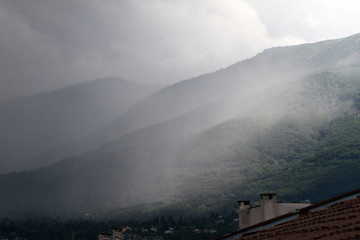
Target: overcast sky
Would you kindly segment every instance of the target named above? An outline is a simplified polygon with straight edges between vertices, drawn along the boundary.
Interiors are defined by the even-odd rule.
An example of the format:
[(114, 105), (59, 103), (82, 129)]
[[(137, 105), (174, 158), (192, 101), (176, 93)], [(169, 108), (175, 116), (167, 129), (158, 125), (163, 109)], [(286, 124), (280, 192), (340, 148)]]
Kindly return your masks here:
[(70, 84), (108, 76), (117, 76), (140, 82), (169, 84), (221, 68), (252, 56), (266, 48), (283, 45), (289, 45), (343, 37), (360, 32), (360, 1), (354, 0), (235, 0), (56, 0), (0, 0), (0, 101), (13, 96), (38, 92)]

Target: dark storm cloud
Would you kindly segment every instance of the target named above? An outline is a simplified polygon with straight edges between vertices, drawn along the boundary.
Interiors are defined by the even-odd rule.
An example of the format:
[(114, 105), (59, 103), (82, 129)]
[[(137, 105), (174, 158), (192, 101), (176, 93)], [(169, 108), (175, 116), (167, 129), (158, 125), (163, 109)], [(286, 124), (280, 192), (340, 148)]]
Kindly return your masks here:
[(81, 4), (75, 1), (50, 1), (36, 0), (34, 1), (13, 1), (1, 2), (0, 9), (0, 22), (1, 36), (0, 40), (1, 82), (3, 91), (7, 87), (7, 92), (1, 92), (2, 96), (18, 91), (35, 92), (40, 88), (51, 88), (99, 76), (94, 72), (99, 64), (99, 56), (107, 52), (111, 37), (105, 28), (106, 24), (99, 16), (92, 4)]
[[(263, 24), (259, 22), (255, 11), (242, 1), (227, 1), (225, 5), (222, 1), (199, 1), (195, 3), (188, 1), (139, 1), (94, 1), (71, 1), (67, 0), (59, 1), (37, 0), (28, 1), (2, 0), (0, 4), (0, 54), (1, 100), (14, 95), (35, 92), (76, 82), (112, 75), (120, 76), (136, 81), (170, 83), (223, 67), (243, 58), (251, 56), (269, 44)], [(246, 26), (252, 26), (256, 31)]]
[[(250, 57), (265, 48), (278, 45), (285, 45), (314, 40), (316, 37), (308, 38), (300, 31), (297, 35), (295, 30), (280, 26), (285, 23), (272, 8), (279, 8), (280, 0), (273, 4), (256, 1), (224, 0), (200, 0), (196, 1), (180, 0), (106, 0), (102, 1), (92, 0), (0, 0), (0, 101), (13, 96), (41, 91), (74, 83), (107, 76), (119, 76), (130, 80), (168, 84), (227, 66), (245, 58)], [(298, 18), (288, 20), (297, 28), (316, 28), (325, 22), (319, 18), (315, 8), (309, 10), (305, 9)], [(291, 14), (290, 4), (284, 4)], [(322, 38), (327, 34), (323, 34), (318, 38)], [(297, 3), (296, 8), (302, 5)]]

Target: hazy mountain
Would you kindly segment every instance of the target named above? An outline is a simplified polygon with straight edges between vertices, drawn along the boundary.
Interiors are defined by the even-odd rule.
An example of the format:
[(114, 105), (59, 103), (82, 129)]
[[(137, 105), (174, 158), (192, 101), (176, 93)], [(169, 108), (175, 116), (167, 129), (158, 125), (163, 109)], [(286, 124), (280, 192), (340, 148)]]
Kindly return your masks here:
[[(119, 209), (140, 204), (154, 203), (159, 207), (203, 212), (214, 209), (220, 201), (235, 201), (238, 196), (251, 196), (253, 188), (245, 188), (247, 181), (285, 167), (296, 166), (296, 163), (330, 146), (326, 140), (333, 133), (330, 127), (332, 119), (337, 119), (344, 113), (356, 117), (359, 111), (356, 105), (360, 83), (359, 61), (360, 34), (348, 38), (304, 45), (269, 49), (251, 59), (240, 62), (225, 69), (169, 86), (139, 102), (112, 122), (79, 141), (75, 141), (56, 149), (65, 151), (64, 155), (90, 150), (62, 160), (52, 165), (31, 171), (0, 176), (0, 201), (4, 214), (70, 214), (87, 212), (113, 214)], [(48, 155), (51, 162), (60, 156), (50, 150)]]
[(21, 170), (33, 164), (24, 159), (58, 145), (84, 136), (90, 133), (96, 129), (106, 124), (126, 111), (131, 106), (141, 99), (146, 97), (155, 91), (159, 90), (159, 86), (139, 84), (131, 82), (118, 78), (105, 78), (70, 86), (39, 94), (20, 98), (0, 103), (0, 164), (4, 166), (0, 171)]
[[(266, 50), (254, 57), (237, 63), (224, 69), (171, 85), (154, 94), (135, 105), (122, 115), (110, 123), (84, 138), (58, 146), (37, 156), (36, 159), (44, 159), (48, 162), (53, 162), (83, 152), (94, 149), (107, 142), (115, 139), (134, 130), (171, 119), (192, 110), (215, 101), (221, 101), (225, 98), (237, 98), (243, 94), (281, 87), (285, 83), (292, 81), (301, 74), (328, 69), (346, 68), (346, 66), (356, 66), (360, 64), (359, 50), (359, 43), (360, 35), (355, 35), (344, 39), (332, 40), (311, 44), (305, 44), (297, 46), (271, 48)], [(226, 118), (237, 115), (238, 111), (232, 109), (226, 114)], [(240, 102), (237, 106), (246, 106), (243, 101), (231, 100), (230, 105)], [(260, 95), (254, 94), (248, 102)]]

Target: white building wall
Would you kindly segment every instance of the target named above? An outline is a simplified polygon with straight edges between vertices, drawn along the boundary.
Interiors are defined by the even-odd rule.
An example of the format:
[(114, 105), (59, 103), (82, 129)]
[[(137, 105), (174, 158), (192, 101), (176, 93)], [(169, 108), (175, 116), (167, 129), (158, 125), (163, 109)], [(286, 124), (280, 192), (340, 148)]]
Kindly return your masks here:
[(242, 229), (246, 227), (251, 226), (256, 224), (276, 217), (290, 212), (294, 212), (300, 209), (312, 205), (309, 203), (276, 203), (276, 194), (270, 193), (272, 194), (260, 194), (260, 206), (252, 207), (251, 208), (250, 201), (238, 201), (239, 205), (239, 228)]

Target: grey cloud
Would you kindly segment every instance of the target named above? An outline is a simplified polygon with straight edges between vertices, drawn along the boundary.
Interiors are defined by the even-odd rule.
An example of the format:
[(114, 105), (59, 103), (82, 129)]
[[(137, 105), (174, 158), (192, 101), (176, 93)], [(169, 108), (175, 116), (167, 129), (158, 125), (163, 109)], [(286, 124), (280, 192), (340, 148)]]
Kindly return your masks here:
[[(164, 84), (169, 84), (205, 73), (213, 71), (254, 55), (265, 48), (281, 45), (287, 45), (312, 40), (317, 37), (322, 38), (325, 34), (309, 37), (316, 29), (311, 31), (303, 24), (304, 19), (291, 18), (284, 21), (276, 10), (282, 5), (280, 0), (273, 4), (256, 1), (222, 0), (200, 0), (196, 1), (176, 0), (171, 1), (161, 0), (108, 0), (104, 1), (90, 0), (33, 0), (29, 1), (13, 0), (0, 0), (0, 101), (13, 96), (37, 92), (70, 84), (108, 76), (117, 76), (141, 82), (154, 82)], [(302, 4), (297, 3), (293, 9), (288, 3), (284, 5), (285, 18)], [(296, 15), (305, 18), (307, 2), (302, 9), (304, 14)], [(320, 16), (314, 11), (314, 19)]]
[[(232, 22), (235, 12), (229, 12), (229, 7), (221, 7), (220, 1), (201, 1), (195, 4), (188, 1), (115, 1), (111, 0), (107, 1), (57, 1), (35, 0), (31, 1), (1, 0), (0, 5), (0, 26), (1, 36), (0, 42), (1, 62), (0, 71), (2, 93), (0, 100), (18, 94), (29, 93), (73, 83), (111, 75), (121, 76), (127, 79), (148, 82), (172, 83), (226, 66), (254, 54), (267, 44), (263, 37), (265, 33), (263, 27), (248, 5), (238, 1), (228, 1), (242, 11), (242, 18)], [(245, 23), (244, 19), (261, 34), (244, 29)], [(250, 42), (261, 43), (253, 48), (246, 47)]]

